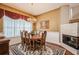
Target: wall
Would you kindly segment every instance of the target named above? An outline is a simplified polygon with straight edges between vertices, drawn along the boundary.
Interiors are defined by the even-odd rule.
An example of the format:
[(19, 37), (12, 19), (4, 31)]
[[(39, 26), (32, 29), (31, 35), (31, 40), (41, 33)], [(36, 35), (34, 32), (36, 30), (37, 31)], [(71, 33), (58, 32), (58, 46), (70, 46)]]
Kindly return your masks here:
[(60, 15), (61, 19), (61, 24), (65, 24), (69, 23), (70, 15), (69, 17), (70, 14), (69, 7), (70, 6), (66, 5), (64, 6), (63, 6), (59, 9), (61, 9), (61, 17)]
[[(61, 14), (60, 12), (61, 16), (61, 24), (68, 24), (70, 20), (75, 19), (79, 19), (79, 4), (78, 6), (74, 6), (74, 8), (72, 5), (72, 7), (68, 5), (64, 5), (66, 6), (63, 6), (59, 9), (61, 9)], [(72, 12), (71, 10), (72, 8)], [(71, 16), (71, 14), (72, 14), (72, 15)]]
[[(33, 19), (36, 18), (31, 15), (27, 13), (16, 9), (2, 4), (0, 4), (0, 8), (5, 9), (3, 10), (7, 10), (13, 12), (20, 14), (25, 15)], [(3, 30), (3, 21), (4, 20), (0, 19), (0, 32), (4, 31)]]
[(0, 32), (4, 31), (3, 30), (3, 19), (1, 17), (0, 22)]
[(78, 6), (72, 7), (72, 18), (78, 18), (79, 20), (79, 4)]
[(33, 27), (32, 25), (33, 30), (36, 30), (36, 23), (33, 23)]
[(49, 20), (49, 28), (45, 30), (49, 31), (58, 32), (59, 32), (60, 28), (60, 9), (59, 8), (54, 10), (53, 10), (46, 13), (42, 14), (38, 16), (37, 17), (37, 30), (41, 29), (40, 28), (40, 22), (42, 21)]
[(46, 41), (51, 43), (60, 44), (59, 41), (59, 32), (47, 32)]

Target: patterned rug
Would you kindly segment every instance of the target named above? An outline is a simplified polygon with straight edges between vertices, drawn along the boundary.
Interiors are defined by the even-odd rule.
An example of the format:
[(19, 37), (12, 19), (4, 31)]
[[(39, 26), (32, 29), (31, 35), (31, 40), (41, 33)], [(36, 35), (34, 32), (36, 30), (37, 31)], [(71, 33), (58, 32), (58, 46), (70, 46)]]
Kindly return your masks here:
[(58, 46), (53, 45), (48, 43), (46, 43), (46, 50), (42, 49), (41, 51), (36, 50), (34, 51), (24, 51), (22, 48), (21, 44), (19, 43), (17, 44), (15, 44), (10, 46), (10, 53), (8, 54), (13, 55), (63, 55), (65, 51), (65, 49)]

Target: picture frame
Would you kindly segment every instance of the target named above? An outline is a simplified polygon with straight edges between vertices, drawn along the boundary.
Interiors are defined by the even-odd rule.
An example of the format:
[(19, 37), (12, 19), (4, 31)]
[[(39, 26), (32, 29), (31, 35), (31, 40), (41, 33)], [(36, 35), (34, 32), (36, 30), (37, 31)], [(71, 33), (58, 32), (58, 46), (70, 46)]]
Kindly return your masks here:
[(40, 24), (40, 29), (49, 29), (49, 20), (44, 20), (46, 21), (41, 21)]

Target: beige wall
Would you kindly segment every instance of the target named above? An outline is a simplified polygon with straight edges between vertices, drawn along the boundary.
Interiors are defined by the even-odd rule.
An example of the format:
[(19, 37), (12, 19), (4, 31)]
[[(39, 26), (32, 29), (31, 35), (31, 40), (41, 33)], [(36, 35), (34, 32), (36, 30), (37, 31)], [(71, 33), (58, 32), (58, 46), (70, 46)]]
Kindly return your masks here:
[(72, 7), (72, 18), (78, 18), (79, 20), (79, 4), (78, 6)]
[(60, 8), (56, 9), (52, 11), (42, 14), (38, 16), (37, 17), (37, 21), (38, 19), (37, 24), (37, 30), (41, 29), (40, 28), (40, 22), (42, 21), (49, 20), (49, 28), (48, 29), (44, 29), (48, 31), (59, 32), (60, 28), (60, 9), (58, 9)]
[(65, 24), (69, 23), (70, 17), (70, 13), (69, 9), (70, 11), (69, 5), (64, 5), (66, 6), (63, 6), (60, 8), (61, 12), (61, 17), (60, 15), (61, 19), (61, 24)]
[(1, 17), (0, 22), (0, 32), (3, 32), (3, 21)]
[[(79, 19), (79, 6), (70, 7), (69, 5), (64, 5), (66, 6), (62, 6), (60, 9), (61, 11), (60, 15), (61, 13), (61, 24), (68, 24), (70, 20), (75, 19)], [(71, 13), (70, 8), (71, 10), (72, 8), (72, 16)]]

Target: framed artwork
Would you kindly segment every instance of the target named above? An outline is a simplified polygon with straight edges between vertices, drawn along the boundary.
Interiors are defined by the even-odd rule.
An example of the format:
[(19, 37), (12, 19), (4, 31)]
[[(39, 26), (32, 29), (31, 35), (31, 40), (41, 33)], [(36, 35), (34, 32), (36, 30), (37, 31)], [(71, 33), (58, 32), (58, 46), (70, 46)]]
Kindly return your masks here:
[(49, 20), (44, 20), (46, 21), (41, 21), (40, 25), (40, 29), (49, 29)]

